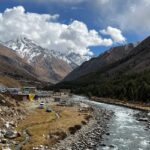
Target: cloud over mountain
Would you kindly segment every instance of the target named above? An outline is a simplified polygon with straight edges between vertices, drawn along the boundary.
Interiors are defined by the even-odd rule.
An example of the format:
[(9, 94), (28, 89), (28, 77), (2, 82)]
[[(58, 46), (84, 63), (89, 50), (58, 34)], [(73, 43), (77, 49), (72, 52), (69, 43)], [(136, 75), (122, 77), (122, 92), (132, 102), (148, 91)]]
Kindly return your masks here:
[[(96, 30), (89, 30), (85, 23), (75, 20), (69, 24), (65, 24), (59, 23), (57, 19), (58, 19), (59, 15), (42, 14), (26, 12), (23, 6), (19, 6), (17, 7), (12, 7), (14, 8), (7, 9), (2, 13), (0, 13), (0, 40), (3, 41), (7, 41), (17, 37), (21, 35), (25, 36), (33, 40), (38, 43), (42, 46), (49, 49), (54, 49), (65, 53), (71, 50), (72, 51), (81, 55), (91, 55), (92, 53), (89, 48), (91, 46), (109, 46), (113, 44), (112, 38), (113, 39), (118, 40), (117, 37), (116, 37), (111, 34), (112, 39), (110, 38), (102, 38)], [(118, 30), (116, 29), (116, 31), (120, 31)], [(121, 32), (118, 33), (121, 34)]]
[(114, 41), (115, 42), (120, 43), (125, 42), (125, 38), (122, 34), (122, 31), (116, 28), (114, 28), (110, 26), (108, 26), (107, 29), (104, 29), (100, 31), (101, 33), (106, 35), (110, 35), (111, 37)]

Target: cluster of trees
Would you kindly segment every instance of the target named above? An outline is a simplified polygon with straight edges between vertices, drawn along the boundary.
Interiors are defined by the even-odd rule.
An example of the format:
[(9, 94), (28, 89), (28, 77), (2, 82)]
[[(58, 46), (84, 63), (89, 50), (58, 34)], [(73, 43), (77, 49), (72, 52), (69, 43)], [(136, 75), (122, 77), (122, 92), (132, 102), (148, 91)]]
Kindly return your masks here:
[(72, 89), (72, 92), (78, 94), (83, 94), (89, 96), (108, 97), (118, 99), (124, 99), (136, 101), (150, 102), (150, 71), (146, 71), (139, 74), (138, 73), (126, 75), (119, 75), (115, 76), (112, 78), (104, 78), (95, 74), (92, 77), (91, 75), (91, 80), (88, 78), (84, 78), (84, 81), (81, 80), (77, 81), (68, 82), (60, 84), (60, 86), (64, 88), (68, 88)]
[(147, 102), (150, 101), (150, 71), (148, 72), (144, 72), (140, 74), (125, 75), (114, 77), (116, 78), (105, 80), (106, 81), (101, 80), (95, 84), (90, 84), (84, 87), (76, 88), (74, 92), (78, 93), (79, 92), (83, 93), (89, 96), (91, 96), (108, 97), (122, 99), (135, 100)]

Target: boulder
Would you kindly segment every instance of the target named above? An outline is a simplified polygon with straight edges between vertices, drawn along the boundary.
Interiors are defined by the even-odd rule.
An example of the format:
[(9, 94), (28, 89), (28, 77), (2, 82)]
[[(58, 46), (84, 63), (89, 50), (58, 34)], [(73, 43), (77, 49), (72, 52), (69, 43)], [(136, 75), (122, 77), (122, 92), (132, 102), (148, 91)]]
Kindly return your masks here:
[(9, 128), (10, 126), (9, 122), (6, 122), (4, 125), (5, 128)]
[(148, 122), (148, 118), (139, 118), (138, 121), (141, 121)]
[(1, 139), (1, 143), (4, 144), (6, 144), (8, 142), (7, 139)]
[(8, 132), (7, 130), (4, 136), (5, 138), (12, 139), (18, 137), (18, 135), (17, 131), (13, 131), (9, 130)]

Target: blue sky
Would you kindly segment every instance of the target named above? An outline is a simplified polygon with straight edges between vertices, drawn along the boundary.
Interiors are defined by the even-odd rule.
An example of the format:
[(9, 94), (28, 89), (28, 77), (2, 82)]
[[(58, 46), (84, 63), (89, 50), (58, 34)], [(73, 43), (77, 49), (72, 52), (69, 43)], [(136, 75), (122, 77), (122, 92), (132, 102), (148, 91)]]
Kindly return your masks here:
[[(99, 33), (100, 30), (106, 30), (107, 32), (107, 27), (110, 26), (117, 29), (121, 31), (122, 36), (126, 38), (126, 41), (122, 41), (116, 42), (114, 40), (112, 45), (91, 44), (87, 45), (94, 54), (97, 55), (113, 46), (133, 42), (140, 41), (144, 39), (145, 37), (149, 35), (150, 28), (148, 19), (150, 19), (148, 13), (149, 13), (150, 3), (146, 0), (132, 0), (132, 2), (129, 0), (123, 1), (125, 0), (77, 0), (76, 2), (72, 0), (15, 0), (0, 0), (0, 13), (4, 13), (7, 8), (12, 8), (15, 6), (23, 6), (26, 12), (30, 12), (38, 14), (48, 14), (52, 15), (59, 14), (56, 22), (59, 22), (60, 24), (64, 24), (68, 25), (75, 20), (82, 22), (87, 26), (88, 30), (92, 30), (93, 29)], [(109, 38), (110, 34), (99, 34), (104, 38)], [(142, 13), (139, 15), (136, 13), (140, 11)]]

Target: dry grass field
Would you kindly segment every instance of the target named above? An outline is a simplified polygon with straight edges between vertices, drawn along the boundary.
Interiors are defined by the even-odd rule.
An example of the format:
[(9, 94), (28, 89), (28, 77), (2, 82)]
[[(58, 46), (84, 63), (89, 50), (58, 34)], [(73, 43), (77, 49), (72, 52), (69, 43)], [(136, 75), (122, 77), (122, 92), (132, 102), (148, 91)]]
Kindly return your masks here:
[[(51, 106), (54, 111), (49, 113), (50, 112), (46, 112), (45, 109), (40, 109), (36, 108), (33, 112), (28, 115), (25, 120), (22, 120), (18, 125), (17, 130), (21, 132), (23, 129), (27, 129), (31, 139), (30, 140), (27, 144), (24, 145), (22, 149), (24, 150), (28, 150), (40, 145), (46, 145), (50, 146), (57, 143), (60, 140), (64, 139), (69, 133), (69, 129), (70, 127), (74, 127), (76, 125), (82, 126), (82, 122), (84, 121), (84, 122), (88, 121), (84, 118), (89, 115), (89, 112), (84, 113), (78, 112), (79, 108), (75, 106), (76, 107), (65, 107), (53, 105), (54, 106)], [(20, 141), (24, 139), (23, 135), (15, 140)], [(57, 116), (55, 112), (57, 112), (58, 113), (60, 117)]]

